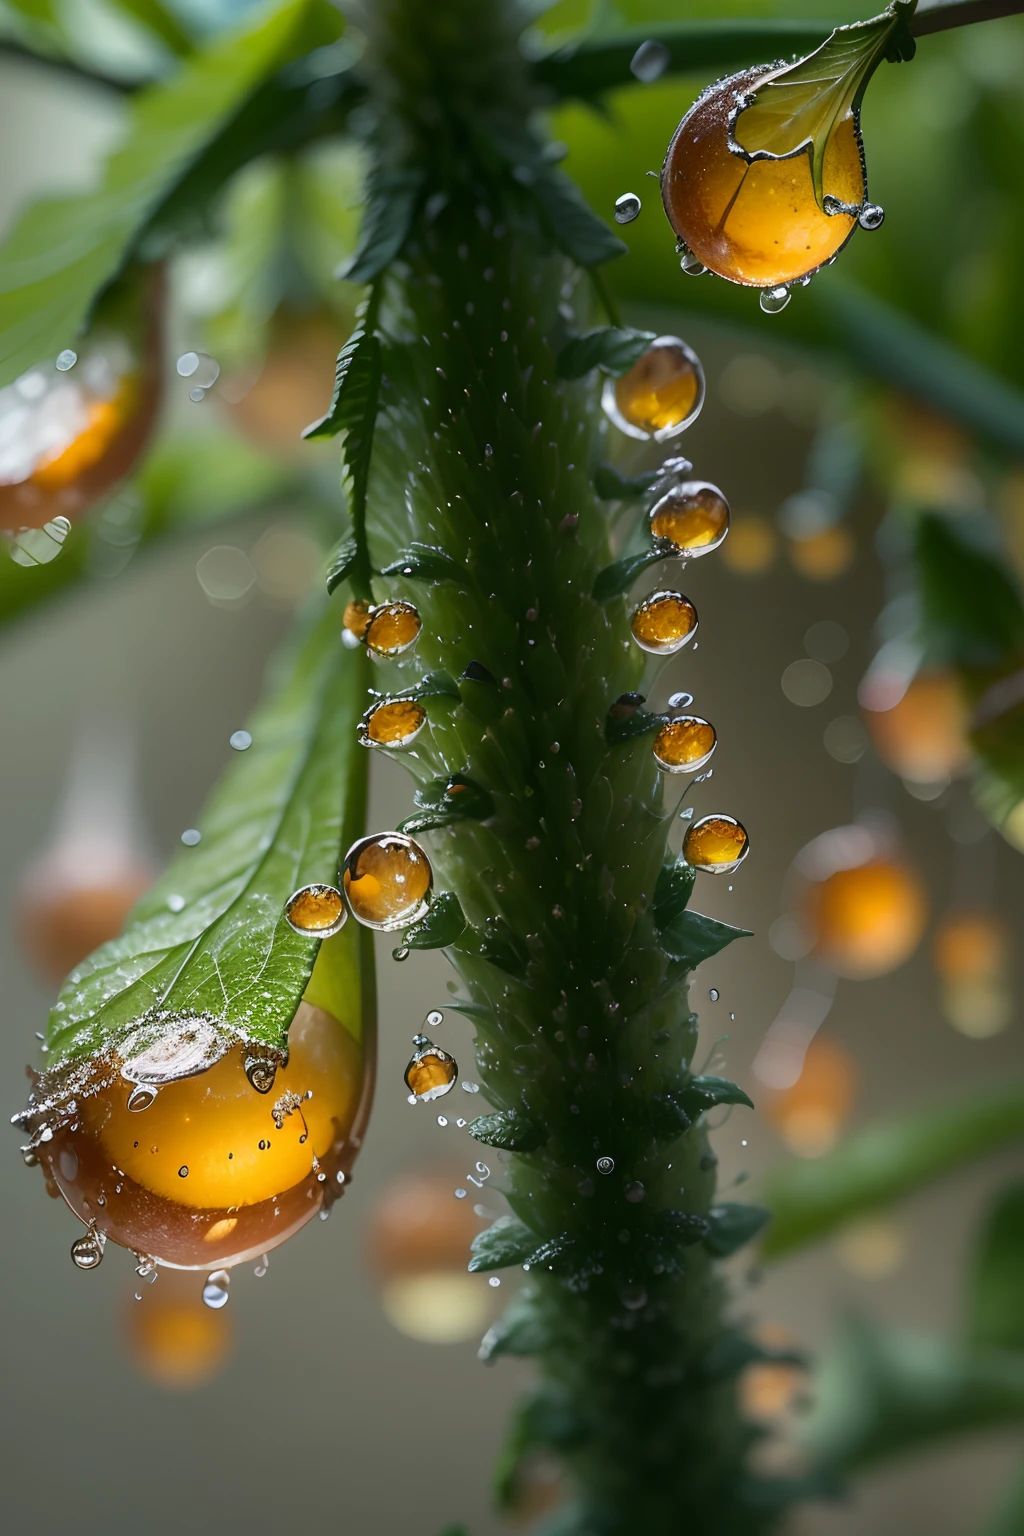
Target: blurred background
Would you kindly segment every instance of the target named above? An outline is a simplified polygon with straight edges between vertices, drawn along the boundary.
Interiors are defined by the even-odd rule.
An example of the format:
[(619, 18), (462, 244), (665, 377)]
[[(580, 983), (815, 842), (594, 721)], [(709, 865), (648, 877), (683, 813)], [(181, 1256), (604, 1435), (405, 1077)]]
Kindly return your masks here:
[[(785, 1160), (817, 1157), (870, 1121), (1020, 1076), (1024, 819), (1001, 813), (1002, 835), (974, 806), (966, 705), (952, 669), (917, 650), (913, 530), (921, 509), (939, 510), (973, 548), (995, 551), (1006, 570), (1024, 559), (1024, 486), (1011, 413), (1021, 375), (1017, 236), (1022, 222), (1019, 83), (1024, 29), (1012, 20), (929, 41), (907, 71), (882, 70), (863, 118), (872, 196), (888, 210), (882, 233), (856, 236), (836, 275), (982, 363), (1009, 415), (994, 436), (898, 386), (890, 365), (843, 340), (833, 307), (799, 292), (785, 317), (761, 316), (752, 295), (681, 276), (648, 171), (702, 81), (666, 80), (611, 99), (605, 119), (576, 104), (556, 114), (570, 169), (606, 217), (617, 194), (635, 190), (647, 206), (623, 233), (635, 253), (614, 275), (634, 321), (686, 336), (705, 362), (709, 396), (684, 450), (732, 501), (733, 529), (721, 550), (686, 573), (701, 620), (699, 642), (665, 670), (655, 702), (684, 689), (720, 732), (713, 776), (687, 802), (742, 818), (754, 852), (731, 882), (700, 879), (696, 907), (755, 932), (699, 968), (692, 982), (705, 1059), (747, 1088), (759, 1109), (731, 1115), (716, 1135), (723, 1193), (749, 1177), (744, 1196)], [(266, 659), (319, 572), (338, 514), (336, 449), (295, 445), (297, 430), (327, 407), (334, 353), (346, 334), (356, 294), (326, 279), (354, 239), (359, 199), (359, 162), (329, 140), (298, 168), (257, 164), (231, 187), (216, 227), (168, 268), (169, 303), (107, 317), (88, 386), (119, 415), (100, 449), (33, 483), (1, 560), (0, 963), (6, 1007), (0, 1082), (13, 1113), (60, 976), (109, 931), (195, 819), (258, 692)], [(516, 1364), (478, 1365), (475, 1345), (510, 1290), (462, 1272), (468, 1236), (501, 1211), (501, 1167), (461, 1127), (481, 1102), (461, 1086), (440, 1104), (409, 1106), (401, 1073), (427, 1010), (445, 1011), (434, 1034), (473, 1085), (471, 1029), (449, 1009), (445, 963), (425, 953), (398, 964), (380, 945), (380, 1062), (376, 1112), (350, 1188), (330, 1219), (236, 1277), (226, 1309), (202, 1308), (198, 1280), (141, 1281), (118, 1250), (97, 1273), (78, 1274), (67, 1256), (75, 1225), (10, 1147), (0, 1166), (7, 1257), (1, 1271), (4, 1508), (45, 1531), (272, 1532), (285, 1520), (342, 1522), (353, 1531), (436, 1533), (454, 1519), (479, 1536), (499, 1530), (487, 1486), (505, 1415), (527, 1375)], [(955, 1337), (962, 1329), (972, 1245), (990, 1197), (1024, 1169), (1019, 1147), (992, 1156), (852, 1225), (795, 1260), (734, 1265), (736, 1304), (773, 1341), (820, 1347), (848, 1312)], [(119, 92), (28, 61), (0, 51), (0, 216), (6, 229), (28, 199), (89, 186), (124, 121)], [(827, 1536), (973, 1533), (1021, 1459), (1018, 1430), (949, 1445), (863, 1478), (848, 1503), (805, 1510), (794, 1528)], [(67, 5), (79, 58), (116, 60), (125, 79), (159, 72), (159, 49), (105, 26), (102, 7)], [(72, 499), (135, 420), (159, 414), (154, 450), (137, 475), (88, 489), (88, 522)], [(850, 19), (850, 9), (822, 4), (609, 7), (622, 24), (731, 12)], [(768, 1424), (786, 1425), (807, 1385), (799, 1371), (748, 1377), (747, 1406)], [(410, 801), (407, 777), (376, 754), (370, 825), (395, 825)], [(258, 259), (277, 238), (283, 198), (305, 265)], [(0, 463), (9, 465), (27, 440), (0, 396)], [(518, 1516), (528, 1525), (553, 1495), (542, 1466)], [(179, 7), (190, 25), (227, 21), (243, 4)], [(543, 20), (552, 35), (584, 20), (583, 8), (558, 4)], [(633, 474), (658, 461), (622, 448), (618, 467)]]

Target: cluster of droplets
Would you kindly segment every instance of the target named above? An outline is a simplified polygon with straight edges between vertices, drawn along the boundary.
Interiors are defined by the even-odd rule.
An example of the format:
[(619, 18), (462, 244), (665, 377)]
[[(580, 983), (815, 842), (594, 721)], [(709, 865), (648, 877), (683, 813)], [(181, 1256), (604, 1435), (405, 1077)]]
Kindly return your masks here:
[(356, 841), (348, 851), (339, 874), (340, 888), (329, 884), (312, 884), (297, 889), (285, 903), (284, 918), (292, 929), (303, 936), (322, 939), (340, 932), (350, 913), (360, 924), (378, 931), (389, 932), (410, 927), (427, 916), (432, 895), (433, 875), (429, 858), (419, 843), (405, 834), (391, 831), (372, 834)]

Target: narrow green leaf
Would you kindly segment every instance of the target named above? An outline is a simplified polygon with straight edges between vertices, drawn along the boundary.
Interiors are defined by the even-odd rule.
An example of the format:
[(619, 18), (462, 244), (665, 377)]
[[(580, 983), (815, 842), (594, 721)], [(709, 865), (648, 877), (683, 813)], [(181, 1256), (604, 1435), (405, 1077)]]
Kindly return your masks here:
[(604, 372), (617, 377), (626, 373), (648, 349), (657, 333), (629, 328), (608, 326), (590, 331), (569, 341), (558, 354), (557, 369), (560, 377), (567, 379), (579, 379), (599, 366)]
[(422, 172), (410, 169), (392, 171), (377, 171), (371, 179), (358, 245), (351, 259), (337, 271), (338, 277), (357, 284), (369, 283), (379, 276), (401, 251), (411, 231), (425, 182)]
[(473, 1273), (483, 1272), (526, 1262), (537, 1249), (537, 1237), (524, 1223), (514, 1216), (506, 1215), (499, 1218), (488, 1228), (474, 1238), (471, 1249), (472, 1255), (468, 1268)]
[(685, 964), (691, 970), (724, 948), (739, 937), (752, 936), (750, 931), (727, 924), (688, 909), (661, 930), (659, 938), (663, 949), (675, 960)]
[(680, 858), (674, 863), (663, 866), (657, 878), (652, 906), (652, 916), (659, 929), (667, 927), (683, 914), (687, 907), (696, 881), (696, 870)]
[(381, 569), (381, 576), (400, 576), (413, 580), (420, 580), (432, 583), (454, 582), (467, 579), (467, 572), (452, 557), (439, 547), (413, 542), (392, 561)]
[(738, 1105), (754, 1108), (753, 1100), (736, 1084), (724, 1078), (708, 1075), (700, 1075), (693, 1078), (683, 1095), (683, 1101), (688, 1110), (695, 1115), (721, 1104)]
[(126, 142), (108, 160), (100, 187), (90, 194), (39, 202), (23, 213), (0, 250), (0, 386), (9, 383), (32, 365), (68, 347), (84, 328), (95, 298), (121, 270), (152, 214), (185, 174), (207, 142), (217, 134), (265, 76), (289, 56), (308, 9), (308, 0), (291, 0), (249, 29), (220, 36), (202, 53), (194, 56), (166, 83), (146, 88), (133, 99)]
[(123, 934), (80, 963), (64, 985), (48, 1024), (49, 1061), (54, 1064), (94, 1054), (115, 1034), (158, 1010), (168, 1014), (203, 1014), (250, 1039), (280, 1048), (312, 971), (319, 943), (292, 930), (282, 913), (292, 891), (313, 882), (335, 883), (340, 852), (361, 829), (365, 773), (354, 730), (365, 695), (364, 662), (338, 646), (333, 617), (325, 616), (289, 658), (283, 676), (249, 725), (253, 745), (237, 754), (198, 824), (203, 839), (198, 846), (182, 849), (149, 894), (136, 907)]
[(475, 782), (462, 775), (453, 775), (446, 779), (436, 779), (417, 791), (414, 797), (418, 810), (401, 822), (398, 830), (412, 835), (467, 819), (485, 819), (494, 814), (495, 807), (489, 792)]
[(482, 1143), (500, 1149), (523, 1153), (533, 1152), (546, 1142), (547, 1134), (542, 1126), (521, 1112), (513, 1110), (496, 1112), (473, 1120), (468, 1127), (469, 1134)]
[(948, 518), (925, 514), (917, 524), (916, 557), (922, 600), (922, 621), (930, 658), (956, 666), (984, 666), (997, 663), (1024, 645), (1024, 607), (1014, 583), (995, 558), (966, 541)]
[(679, 550), (667, 540), (656, 538), (648, 548), (622, 558), (600, 571), (594, 582), (593, 595), (595, 601), (603, 603), (625, 594), (641, 574), (652, 565), (677, 555)]
[(446, 948), (456, 943), (466, 929), (466, 920), (457, 895), (450, 890), (435, 895), (426, 917), (403, 932), (402, 943), (405, 948), (420, 950)]
[(343, 581), (351, 574), (358, 557), (358, 547), (354, 538), (350, 536), (344, 536), (334, 547), (328, 556), (326, 572), (326, 585), (328, 593), (332, 594)]
[(1002, 1190), (996, 1197), (986, 1215), (973, 1261), (968, 1301), (968, 1338), (972, 1345), (1024, 1352), (1024, 1182), (1017, 1182)]
[(596, 468), (593, 475), (594, 490), (599, 499), (605, 500), (636, 501), (646, 494), (659, 478), (659, 472), (655, 471), (632, 478), (625, 477), (613, 466), (601, 462)]
[(827, 144), (837, 125), (857, 109), (871, 75), (886, 56), (898, 47), (902, 57), (911, 57), (915, 46), (906, 25), (917, 0), (894, 0), (887, 10), (876, 18), (837, 28), (812, 54), (754, 86), (733, 127), (733, 146), (749, 161), (787, 158), (809, 151), (812, 181), (818, 206), (824, 206), (823, 169)]
[(1010, 1084), (867, 1128), (818, 1159), (787, 1163), (767, 1178), (763, 1193), (774, 1219), (762, 1251), (766, 1258), (777, 1258), (819, 1239), (856, 1217), (888, 1204), (950, 1171), (1024, 1137), (1024, 1084)]
[(709, 1216), (710, 1229), (703, 1239), (704, 1245), (713, 1255), (723, 1258), (730, 1256), (755, 1238), (772, 1218), (772, 1212), (756, 1206), (737, 1203), (725, 1203), (710, 1209)]

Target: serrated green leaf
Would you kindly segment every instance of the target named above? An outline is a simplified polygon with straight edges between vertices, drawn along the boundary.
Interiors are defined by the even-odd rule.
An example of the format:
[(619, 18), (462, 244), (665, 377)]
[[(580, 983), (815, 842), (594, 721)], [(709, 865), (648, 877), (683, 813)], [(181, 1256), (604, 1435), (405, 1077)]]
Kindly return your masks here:
[(604, 372), (617, 377), (627, 372), (644, 353), (655, 339), (656, 333), (629, 328), (608, 326), (590, 331), (569, 341), (558, 354), (557, 368), (559, 376), (566, 379), (579, 379), (598, 366)]
[(763, 1194), (774, 1220), (761, 1251), (766, 1258), (778, 1258), (824, 1236), (849, 1220), (887, 1205), (944, 1174), (1002, 1146), (1024, 1138), (1024, 1084), (1010, 1083), (866, 1128), (818, 1159), (789, 1162), (766, 1178)]
[(332, 594), (336, 589), (350, 574), (358, 559), (358, 548), (355, 538), (345, 535), (334, 547), (328, 556), (326, 572), (326, 585), (328, 593)]
[(752, 88), (733, 128), (733, 143), (746, 160), (784, 159), (809, 151), (813, 189), (820, 208), (824, 202), (823, 169), (827, 144), (836, 127), (858, 108), (870, 76), (899, 40), (905, 39), (909, 57), (914, 47), (905, 23), (917, 0), (894, 0), (885, 13), (870, 20), (839, 27), (813, 53)]
[(968, 1339), (972, 1345), (1024, 1352), (1024, 1182), (1017, 1182), (1000, 1191), (986, 1214), (974, 1257), (968, 1297)]
[(506, 1110), (475, 1118), (467, 1127), (469, 1134), (479, 1141), (494, 1148), (523, 1153), (533, 1152), (545, 1143), (548, 1135), (542, 1126), (520, 1111)]
[(135, 908), (122, 935), (90, 955), (69, 977), (50, 1016), (47, 1038), (50, 1066), (96, 1053), (114, 1034), (158, 1009), (169, 1014), (203, 1014), (264, 1044), (280, 1048), (313, 969), (320, 942), (296, 933), (283, 918), (284, 903), (295, 889), (313, 882), (335, 883), (340, 853), (361, 830), (366, 768), (356, 744), (355, 727), (365, 695), (365, 662), (338, 646), (333, 618), (323, 617), (286, 662), (286, 670), (249, 725), (253, 745), (236, 756), (198, 824), (203, 835), (199, 846), (182, 849), (152, 890)]
[(466, 920), (457, 895), (451, 891), (444, 891), (435, 896), (427, 914), (423, 919), (404, 931), (402, 941), (404, 948), (420, 950), (446, 948), (456, 943), (466, 929)]
[(529, 1259), (538, 1246), (537, 1236), (516, 1217), (507, 1215), (498, 1218), (490, 1227), (476, 1236), (471, 1245), (472, 1256), (468, 1268), (471, 1273), (478, 1273), (523, 1263)]
[(709, 1230), (703, 1238), (704, 1247), (717, 1257), (724, 1258), (730, 1256), (755, 1238), (771, 1219), (771, 1212), (756, 1206), (737, 1203), (725, 1203), (712, 1208), (708, 1214)]
[(168, 82), (145, 88), (132, 101), (126, 141), (108, 160), (99, 190), (85, 195), (39, 202), (23, 213), (0, 250), (0, 387), (14, 380), (29, 367), (70, 345), (83, 329), (96, 297), (122, 269), (147, 223), (203, 150), (267, 75), (289, 57), (309, 8), (308, 0), (292, 0), (248, 29), (217, 37), (205, 51), (188, 60)]
[(674, 863), (663, 866), (657, 878), (652, 906), (652, 916), (659, 929), (666, 927), (675, 921), (687, 908), (696, 880), (696, 869), (681, 859)]
[(688, 909), (660, 930), (659, 938), (663, 949), (675, 960), (692, 969), (724, 948), (739, 937), (752, 936), (750, 931), (727, 924)]
[(678, 555), (678, 549), (666, 539), (655, 539), (648, 548), (622, 558), (600, 571), (595, 580), (592, 593), (595, 601), (603, 603), (625, 594), (641, 574), (652, 565)]
[(634, 501), (639, 499), (647, 493), (659, 478), (659, 472), (655, 471), (632, 478), (625, 477), (613, 466), (601, 462), (596, 468), (593, 475), (594, 490), (600, 500)]
[(447, 671), (437, 670), (427, 674), (415, 684), (406, 689), (388, 695), (395, 699), (422, 699), (431, 697), (446, 698), (454, 702), (461, 702), (461, 696), (456, 682)]
[(414, 169), (377, 171), (371, 178), (358, 246), (351, 259), (338, 270), (337, 276), (358, 284), (369, 283), (379, 276), (400, 252), (410, 234), (425, 184), (423, 173)]
[(738, 1105), (754, 1108), (754, 1104), (747, 1094), (734, 1082), (720, 1077), (709, 1075), (698, 1075), (692, 1079), (683, 1094), (683, 1103), (690, 1112), (695, 1115), (721, 1104)]
[(480, 785), (462, 775), (455, 774), (445, 779), (436, 779), (417, 791), (414, 797), (418, 810), (399, 824), (399, 831), (412, 835), (467, 819), (486, 819), (494, 814), (495, 807), (489, 792)]
[(406, 549), (402, 550), (394, 560), (382, 568), (380, 574), (384, 576), (401, 576), (411, 580), (421, 580), (433, 583), (453, 582), (466, 579), (466, 570), (441, 548), (414, 542)]

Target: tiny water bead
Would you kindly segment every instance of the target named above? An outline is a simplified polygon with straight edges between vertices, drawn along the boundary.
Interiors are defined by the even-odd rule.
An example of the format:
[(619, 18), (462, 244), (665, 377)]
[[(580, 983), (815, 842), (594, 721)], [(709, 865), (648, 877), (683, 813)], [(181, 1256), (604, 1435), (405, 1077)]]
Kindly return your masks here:
[[(220, 364), (206, 352), (189, 351), (179, 355), (175, 368), (179, 376), (191, 381), (193, 388), (205, 391), (213, 386), (220, 374)], [(197, 397), (190, 390), (190, 398)]]
[(91, 1230), (74, 1241), (71, 1247), (71, 1257), (77, 1268), (84, 1270), (92, 1270), (99, 1266), (103, 1258), (103, 1241), (102, 1236)]
[(767, 314), (774, 314), (782, 312), (788, 305), (792, 296), (790, 289), (783, 285), (762, 290), (759, 296), (759, 304), (762, 311)]
[(682, 850), (684, 859), (694, 868), (717, 874), (730, 873), (739, 867), (749, 852), (749, 841), (745, 828), (734, 818), (721, 814), (711, 814), (691, 824), (685, 835)]
[(597, 1159), (595, 1166), (598, 1172), (603, 1175), (609, 1175), (614, 1171), (615, 1165), (614, 1159), (609, 1156), (602, 1156)]
[(634, 611), (631, 620), (631, 630), (634, 640), (644, 651), (658, 655), (668, 655), (679, 651), (696, 633), (698, 621), (695, 608), (682, 593), (666, 590), (652, 593), (641, 602)]
[(359, 729), (360, 739), (364, 745), (382, 747), (396, 750), (410, 746), (419, 735), (427, 721), (427, 712), (421, 703), (412, 699), (384, 699), (367, 710), (361, 720)]
[(405, 1083), (417, 1100), (423, 1102), (430, 1102), (447, 1094), (455, 1084), (458, 1074), (458, 1065), (454, 1057), (421, 1033), (412, 1039), (415, 1049), (404, 1074)]
[(64, 349), (58, 355), (56, 359), (55, 365), (58, 371), (63, 372), (69, 371), (75, 364), (78, 360), (78, 355), (73, 349)]
[(627, 224), (636, 219), (641, 210), (641, 200), (635, 194), (627, 193), (616, 198), (614, 209), (614, 220), (620, 224)]
[(858, 212), (858, 222), (861, 228), (867, 231), (874, 231), (881, 227), (885, 217), (884, 211), (879, 205), (866, 201)]
[(329, 937), (339, 932), (347, 919), (347, 911), (342, 893), (332, 885), (315, 883), (299, 889), (287, 900), (284, 913), (286, 919), (293, 930), (304, 936)]
[(684, 715), (665, 723), (655, 738), (652, 749), (658, 767), (670, 774), (695, 773), (706, 765), (715, 751), (717, 740), (715, 728), (707, 721), (697, 716)]
[(365, 926), (382, 931), (404, 928), (420, 920), (428, 910), (433, 881), (431, 865), (424, 850), (412, 838), (397, 832), (384, 832), (365, 837), (352, 846), (346, 856), (343, 873), (344, 894), (352, 915)]
[(209, 1273), (201, 1296), (205, 1305), (213, 1310), (218, 1310), (224, 1307), (229, 1299), (230, 1273), (226, 1268)]
[(607, 378), (603, 389), (602, 406), (609, 418), (626, 434), (637, 439), (665, 441), (681, 433), (695, 420), (703, 405), (706, 381), (699, 359), (690, 347), (678, 337), (663, 336), (656, 339), (636, 363), (621, 378)]
[(710, 1001), (715, 1002), (719, 1001), (720, 994), (717, 988), (712, 987), (709, 991), (709, 997)]
[(653, 83), (664, 74), (671, 60), (669, 49), (663, 43), (653, 40), (645, 40), (636, 50), (630, 62), (630, 71), (637, 80), (643, 83)]
[(384, 658), (395, 657), (408, 651), (417, 641), (422, 625), (418, 611), (414, 605), (403, 600), (397, 600), (379, 605), (372, 610), (364, 635), (364, 640), (371, 653)]
[(252, 745), (252, 735), (247, 731), (243, 729), (234, 732), (229, 738), (229, 745), (235, 750), (240, 752), (248, 750)]
[(190, 847), (197, 846), (201, 841), (202, 833), (197, 829), (186, 829), (181, 835), (180, 840), (183, 845)]
[[(751, 152), (744, 139), (744, 107), (751, 88), (765, 84), (777, 70), (758, 66), (715, 83), (701, 95), (681, 121), (669, 145), (660, 178), (665, 211), (672, 229), (702, 264), (731, 282), (776, 291), (816, 270), (835, 256), (857, 226), (856, 213), (826, 213), (816, 202), (809, 154), (801, 153), (781, 159), (750, 160), (731, 146), (733, 142)], [(823, 172), (824, 191), (840, 206), (864, 209), (864, 169), (856, 119), (852, 112), (833, 127), (826, 144)]]
[(730, 509), (726, 499), (718, 488), (706, 482), (690, 481), (682, 484), (660, 499), (650, 511), (650, 529), (653, 537), (667, 540), (682, 554), (692, 557), (708, 554), (719, 548), (729, 531)]

